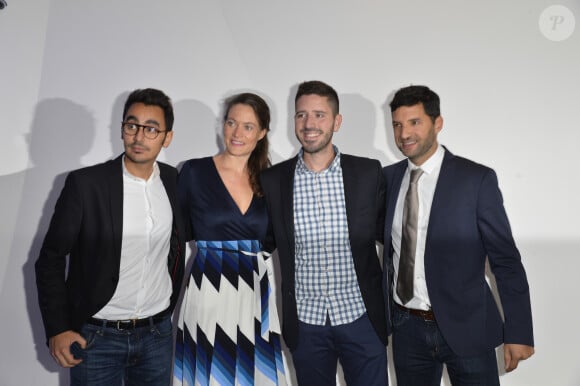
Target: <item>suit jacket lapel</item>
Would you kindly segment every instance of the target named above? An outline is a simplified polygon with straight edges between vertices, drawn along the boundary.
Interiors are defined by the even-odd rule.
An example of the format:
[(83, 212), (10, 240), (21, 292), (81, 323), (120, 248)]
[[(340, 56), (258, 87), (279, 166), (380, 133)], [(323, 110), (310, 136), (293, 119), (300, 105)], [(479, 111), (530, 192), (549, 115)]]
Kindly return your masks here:
[(285, 226), (287, 238), (291, 249), (290, 256), (295, 256), (295, 239), (294, 218), (293, 211), (294, 201), (293, 197), (294, 189), (294, 176), (297, 160), (298, 162), (298, 156), (297, 156), (289, 162), (280, 182), (281, 184), (281, 193), (283, 202), (281, 203), (283, 207), (283, 222)]
[(178, 276), (180, 267), (179, 269), (180, 260), (183, 256), (180, 244), (181, 243), (180, 228), (178, 224), (182, 224), (181, 212), (178, 204), (176, 186), (177, 188), (177, 174), (171, 173), (171, 167), (165, 164), (158, 162), (160, 177), (164, 186), (172, 211), (173, 218), (171, 238), (170, 241), (170, 252), (168, 255), (168, 266), (172, 280), (175, 283), (181, 280)]
[(356, 210), (357, 198), (357, 190), (359, 186), (357, 182), (357, 175), (353, 167), (353, 163), (351, 158), (344, 154), (341, 153), (340, 160), (343, 178), (343, 187), (345, 198), (345, 205), (347, 220), (349, 234), (351, 238), (355, 230), (351, 228), (352, 219), (357, 215)]
[(385, 232), (385, 247), (390, 248), (391, 236), (393, 221), (398, 197), (404, 175), (408, 165), (407, 161), (405, 160), (397, 164), (390, 181), (387, 181), (387, 188), (388, 190), (387, 195), (388, 199), (387, 203), (385, 225), (386, 223)]
[[(163, 184), (169, 201), (171, 206), (174, 218), (178, 212), (179, 214), (176, 199), (176, 181), (171, 181), (170, 176), (164, 173), (164, 168), (159, 164), (160, 176)], [(174, 220), (175, 223), (175, 217)]]
[(427, 251), (431, 250), (427, 246), (432, 236), (432, 233), (441, 225), (436, 225), (440, 219), (446, 219), (445, 212), (445, 203), (451, 195), (448, 193), (449, 189), (453, 189), (454, 184), (453, 179), (452, 161), (455, 156), (445, 148), (445, 152), (440, 171), (433, 198), (431, 209), (429, 216), (429, 222), (426, 236), (425, 259), (427, 259), (428, 255)]

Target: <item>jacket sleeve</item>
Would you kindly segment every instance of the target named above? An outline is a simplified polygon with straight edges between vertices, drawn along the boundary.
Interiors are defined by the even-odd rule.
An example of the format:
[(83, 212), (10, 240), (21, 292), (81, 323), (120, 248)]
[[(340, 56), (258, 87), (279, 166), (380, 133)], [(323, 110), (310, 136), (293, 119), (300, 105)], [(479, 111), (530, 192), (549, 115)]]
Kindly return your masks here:
[(522, 344), (534, 346), (529, 287), (525, 271), (522, 263), (520, 254), (515, 244), (508, 219), (503, 205), (503, 201), (495, 172), (490, 169), (484, 176), (481, 183), (477, 210), (478, 226), (488, 257), (491, 269), (495, 277), (505, 317), (504, 328), (504, 342)]
[(64, 187), (57, 201), (53, 215), (38, 258), (35, 265), (38, 299), (45, 328), (46, 337), (48, 338), (70, 329), (70, 310), (65, 281), (66, 273), (67, 257), (75, 247), (81, 224), (83, 209), (83, 205), (76, 176), (72, 173), (67, 176)]

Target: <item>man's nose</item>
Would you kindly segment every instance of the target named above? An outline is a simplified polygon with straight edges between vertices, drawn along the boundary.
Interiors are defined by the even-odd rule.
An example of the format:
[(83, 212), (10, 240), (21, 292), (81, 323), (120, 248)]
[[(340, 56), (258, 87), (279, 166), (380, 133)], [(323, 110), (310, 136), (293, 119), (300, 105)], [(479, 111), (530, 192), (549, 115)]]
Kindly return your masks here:
[(400, 130), (400, 134), (401, 138), (408, 138), (410, 135), (411, 131), (409, 125), (402, 124)]
[(140, 141), (144, 139), (145, 138), (145, 134), (144, 133), (145, 127), (142, 126), (138, 126), (137, 131), (135, 135), (135, 140)]

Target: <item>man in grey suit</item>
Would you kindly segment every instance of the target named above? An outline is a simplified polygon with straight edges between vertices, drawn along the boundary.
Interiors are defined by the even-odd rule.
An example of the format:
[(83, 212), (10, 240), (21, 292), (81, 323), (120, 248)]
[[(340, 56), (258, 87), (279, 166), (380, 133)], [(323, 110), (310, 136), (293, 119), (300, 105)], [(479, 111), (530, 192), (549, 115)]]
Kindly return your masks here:
[(266, 241), (265, 248), (271, 250), (277, 247), (280, 260), (282, 281), (283, 335), (292, 355), (299, 385), (335, 385), (337, 365), (339, 359), (348, 385), (388, 385), (386, 348), (387, 336), (385, 307), (381, 286), (382, 273), (377, 255), (375, 240), (382, 241), (385, 197), (380, 161), (343, 154), (332, 143), (333, 134), (339, 130), (342, 121), (337, 93), (332, 87), (318, 80), (300, 83), (295, 100), (295, 134), (303, 147), (297, 156), (264, 171), (260, 177), (269, 212), (271, 239)]
[(183, 227), (176, 196), (177, 169), (156, 161), (162, 148), (169, 146), (173, 135), (173, 110), (170, 99), (161, 91), (154, 89), (138, 89), (129, 95), (124, 108), (121, 132), (125, 152), (116, 159), (69, 173), (58, 201), (36, 265), (36, 272), (39, 302), (51, 355), (59, 365), (71, 369), (71, 384), (76, 385), (141, 385), (169, 385), (172, 366), (172, 326), (170, 318), (177, 299), (184, 268), (182, 252), (184, 248)]

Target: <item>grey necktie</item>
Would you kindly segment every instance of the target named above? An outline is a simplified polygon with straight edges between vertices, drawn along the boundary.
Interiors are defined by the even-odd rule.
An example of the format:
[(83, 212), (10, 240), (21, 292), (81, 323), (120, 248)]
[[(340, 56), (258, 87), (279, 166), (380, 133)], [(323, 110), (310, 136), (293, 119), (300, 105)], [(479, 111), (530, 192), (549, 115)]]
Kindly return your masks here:
[(419, 168), (411, 171), (409, 187), (406, 194), (404, 203), (402, 232), (401, 247), (396, 292), (403, 304), (405, 304), (413, 298), (415, 256), (417, 239), (417, 229), (419, 202), (417, 188), (417, 181), (424, 172)]

